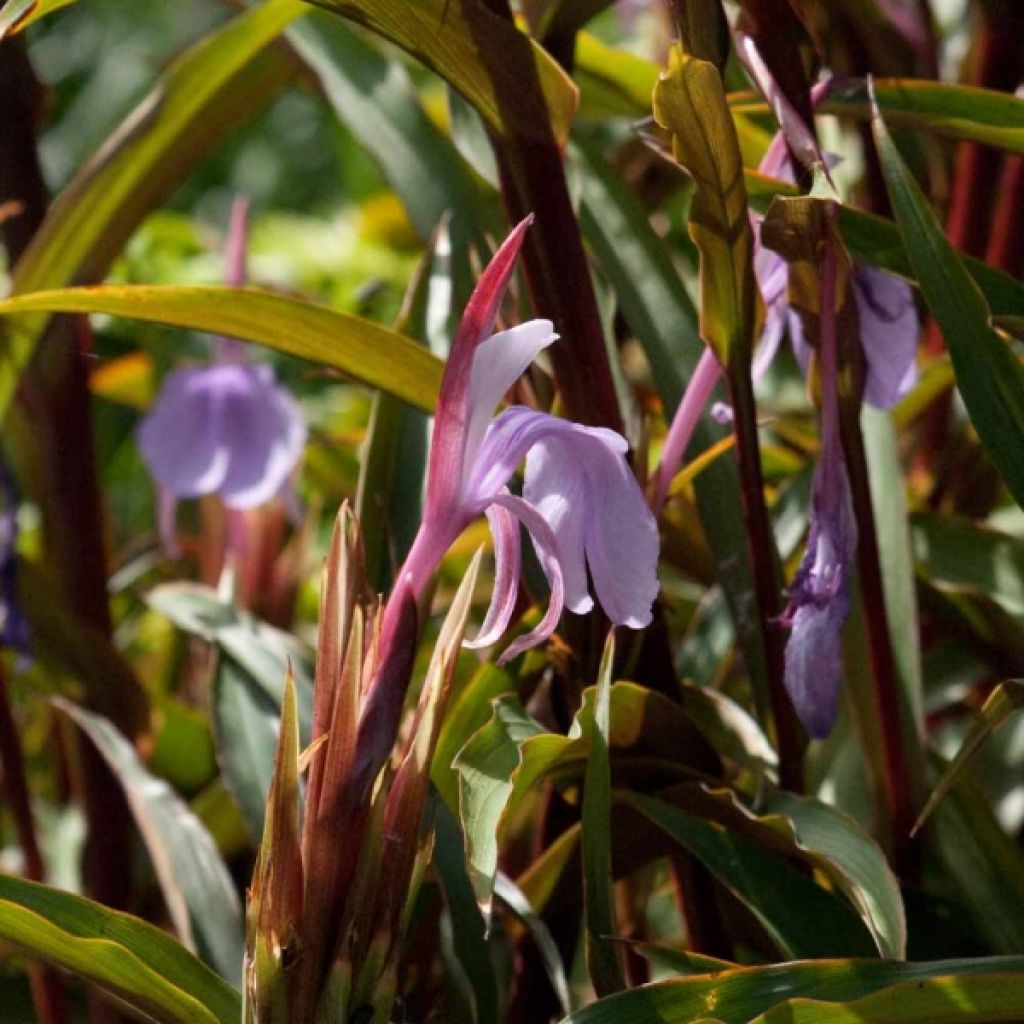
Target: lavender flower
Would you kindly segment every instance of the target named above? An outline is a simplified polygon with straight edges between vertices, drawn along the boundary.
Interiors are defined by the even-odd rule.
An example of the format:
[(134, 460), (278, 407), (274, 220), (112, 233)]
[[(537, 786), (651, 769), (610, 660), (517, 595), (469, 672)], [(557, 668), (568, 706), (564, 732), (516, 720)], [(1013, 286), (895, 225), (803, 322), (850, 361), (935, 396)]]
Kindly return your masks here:
[(822, 258), (819, 353), (822, 401), (821, 412), (821, 451), (813, 482), (809, 535), (804, 558), (791, 587), (788, 603), (781, 622), (792, 629), (785, 653), (785, 683), (798, 714), (813, 738), (824, 738), (830, 732), (836, 718), (841, 671), (841, 632), (849, 611), (848, 578), (858, 539), (840, 434), (838, 394), (836, 320), (836, 253), (829, 242)]
[[(159, 522), (162, 541), (170, 554), (177, 554), (174, 527), (177, 501), (216, 493), (230, 509), (244, 509), (263, 504), (283, 491), (304, 448), (307, 427), (295, 399), (277, 383), (271, 366), (247, 364), (243, 344), (235, 339), (216, 339), (213, 365), (185, 368), (169, 374), (152, 409), (140, 425), (136, 438), (144, 461), (159, 486)], [(226, 256), (228, 285), (239, 286), (245, 281), (247, 203), (238, 199), (233, 206)]]
[[(915, 356), (920, 334), (920, 323), (911, 288), (907, 283), (870, 265), (854, 263), (851, 279), (860, 325), (860, 338), (865, 360), (864, 399), (880, 410), (890, 408), (917, 382)], [(806, 372), (811, 350), (805, 336), (800, 316), (788, 307), (788, 266), (781, 256), (759, 244), (755, 254), (754, 269), (766, 310), (764, 327), (752, 371), (756, 380), (764, 374), (776, 354), (784, 331), (788, 328), (791, 343), (799, 363)], [(794, 177), (783, 134), (779, 133), (772, 141), (759, 168), (761, 172), (791, 182)], [(756, 234), (763, 217), (752, 214)]]
[[(397, 582), (418, 597), (456, 536), (478, 515), (487, 514), (494, 540), (497, 577), (490, 607), (473, 647), (487, 646), (499, 639), (509, 625), (517, 596), (521, 562), (519, 524), (525, 525), (551, 586), (549, 607), (538, 627), (509, 646), (500, 659), (502, 663), (551, 636), (564, 606), (581, 614), (594, 607), (588, 586), (588, 569), (599, 601), (613, 623), (641, 629), (651, 621), (651, 608), (659, 588), (656, 570), (659, 544), (656, 524), (626, 460), (627, 441), (612, 430), (584, 426), (516, 405), (495, 416), (501, 398), (541, 351), (558, 339), (549, 320), (533, 320), (491, 336), (502, 296), (531, 217), (514, 229), (484, 273), (470, 301), (446, 365), (433, 433), (424, 520)], [(510, 494), (507, 484), (525, 457), (523, 497)]]
[(0, 646), (13, 651), (24, 659), (29, 655), (31, 635), (29, 624), (20, 607), (17, 592), (17, 559), (16, 552), (18, 529), (17, 523), (18, 495), (14, 482), (6, 465), (0, 460)]

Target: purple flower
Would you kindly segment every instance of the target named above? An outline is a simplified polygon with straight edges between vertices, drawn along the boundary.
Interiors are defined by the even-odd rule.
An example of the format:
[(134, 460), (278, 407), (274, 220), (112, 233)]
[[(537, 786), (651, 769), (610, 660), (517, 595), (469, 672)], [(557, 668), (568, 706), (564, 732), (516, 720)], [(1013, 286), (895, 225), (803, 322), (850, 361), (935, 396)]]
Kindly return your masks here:
[(18, 504), (18, 492), (6, 464), (0, 461), (0, 646), (13, 651), (22, 658), (27, 658), (30, 648), (31, 630), (18, 601), (17, 557), (16, 553), (18, 530), (17, 518)]
[(804, 557), (790, 589), (789, 600), (780, 622), (792, 629), (785, 651), (785, 684), (798, 714), (812, 738), (825, 738), (835, 722), (841, 676), (841, 631), (849, 610), (848, 577), (858, 539), (840, 433), (838, 392), (836, 325), (836, 253), (829, 244), (822, 257), (819, 354), (821, 386), (821, 451), (813, 480), (809, 534)]
[[(180, 369), (167, 376), (152, 409), (139, 426), (137, 440), (142, 457), (159, 487), (160, 534), (169, 553), (175, 554), (174, 522), (177, 501), (216, 493), (229, 508), (244, 509), (265, 503), (285, 490), (306, 442), (306, 425), (295, 399), (277, 383), (271, 366), (247, 364), (243, 344), (235, 339), (217, 338), (213, 365)], [(227, 248), (227, 282), (235, 287), (242, 284), (245, 276), (246, 202), (238, 199), (233, 208)]]
[[(920, 334), (920, 323), (911, 288), (907, 283), (870, 265), (854, 263), (851, 281), (860, 324), (860, 338), (866, 365), (864, 399), (880, 410), (891, 408), (917, 381), (915, 356)], [(810, 355), (800, 316), (788, 307), (788, 266), (781, 256), (759, 244), (754, 259), (754, 269), (765, 306), (765, 323), (752, 370), (755, 380), (764, 374), (777, 352), (783, 334), (787, 327), (794, 352), (802, 368), (806, 371)], [(792, 182), (794, 178), (783, 135), (779, 133), (772, 141), (759, 168), (762, 173)], [(752, 214), (756, 235), (763, 217)]]
[[(470, 301), (446, 365), (433, 433), (424, 520), (398, 580), (418, 597), (452, 542), (478, 515), (487, 515), (494, 540), (496, 576), (491, 604), (478, 636), (469, 646), (480, 647), (494, 643), (507, 629), (515, 606), (521, 565), (520, 524), (528, 531), (552, 589), (548, 609), (538, 627), (509, 646), (500, 659), (502, 663), (551, 636), (564, 605), (581, 614), (594, 607), (588, 585), (588, 572), (599, 601), (613, 623), (641, 629), (651, 621), (651, 608), (659, 588), (656, 571), (659, 545), (657, 526), (625, 458), (628, 442), (614, 431), (584, 426), (516, 405), (494, 417), (500, 400), (540, 351), (558, 339), (549, 320), (533, 320), (491, 336), (498, 308), (531, 217), (513, 231), (484, 273)], [(507, 485), (525, 458), (522, 498), (511, 493)]]

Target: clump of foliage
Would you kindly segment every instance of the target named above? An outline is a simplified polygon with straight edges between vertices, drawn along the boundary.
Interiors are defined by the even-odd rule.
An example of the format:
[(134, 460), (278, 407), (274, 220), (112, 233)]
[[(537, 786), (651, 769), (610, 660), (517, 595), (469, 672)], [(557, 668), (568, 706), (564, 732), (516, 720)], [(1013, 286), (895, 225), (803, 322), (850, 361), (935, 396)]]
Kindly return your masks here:
[(1024, 696), (1024, 247), (1024, 15), (1001, 0), (519, 0), (266, 0), (244, 5), (7, 0), (0, 8), (0, 226), (7, 297), (0, 301), (0, 947), (0, 1014), (5, 1022), (385, 1022), (971, 1022), (1024, 1020), (1024, 789), (1019, 754)]

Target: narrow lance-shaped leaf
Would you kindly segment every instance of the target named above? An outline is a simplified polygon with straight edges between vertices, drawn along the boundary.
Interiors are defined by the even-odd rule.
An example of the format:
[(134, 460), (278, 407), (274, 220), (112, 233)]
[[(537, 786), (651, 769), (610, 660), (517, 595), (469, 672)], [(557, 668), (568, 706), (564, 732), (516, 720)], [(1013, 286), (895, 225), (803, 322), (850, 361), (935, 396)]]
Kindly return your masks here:
[[(211, 286), (102, 286), (39, 292), (16, 296), (0, 302), (0, 316), (32, 311), (92, 313), (107, 313), (245, 339), (342, 371), (361, 382), (386, 391), (426, 411), (432, 411), (440, 386), (441, 364), (430, 352), (394, 331), (365, 319), (334, 311), (324, 306), (278, 295), (261, 289)], [(22, 337), (20, 322), (11, 328), (13, 337)]]
[(976, 755), (990, 735), (1002, 725), (1018, 710), (1024, 706), (1024, 680), (1015, 679), (1002, 682), (990, 693), (980, 711), (980, 716), (964, 740), (954, 759), (945, 771), (914, 824), (913, 833), (917, 832), (954, 785), (958, 776)]
[(618, 939), (614, 908), (611, 855), (610, 689), (615, 652), (614, 631), (609, 631), (598, 675), (596, 698), (593, 707), (593, 729), (585, 776), (582, 812), (582, 858), (586, 929), (586, 957), (591, 979), (599, 996), (608, 995), (627, 987)]
[(99, 750), (120, 782), (153, 862), (172, 919), (185, 944), (192, 945), (230, 982), (240, 981), (243, 953), (243, 912), (232, 880), (208, 831), (165, 781), (154, 777), (140, 762), (132, 744), (105, 718), (58, 698), (58, 706), (75, 721)]
[(166, 1024), (238, 1024), (242, 1007), (238, 993), (167, 934), (144, 921), (67, 892), (8, 876), (0, 876), (0, 939), (27, 954), (68, 971), (110, 997), (115, 1006), (131, 1008), (143, 1020)]
[[(1019, 1019), (1023, 992), (1024, 957), (996, 957), (913, 963), (848, 959), (776, 964), (751, 967), (737, 966), (645, 986), (597, 1002), (570, 1015), (562, 1024), (615, 1024), (626, 1019), (632, 1024), (668, 1024), (715, 1021), (719, 1024), (748, 1024), (776, 1006), (780, 1009), (768, 1021), (808, 1024), (826, 1020), (851, 1024), (869, 1021), (917, 1021), (923, 1024)], [(840, 1013), (829, 1017), (813, 1015), (830, 1013), (836, 1007)], [(802, 999), (809, 1002), (789, 1005), (789, 1001)]]
[(35, 21), (74, 2), (74, 0), (8, 0), (0, 9), (0, 42), (8, 35), (13, 35), (23, 31)]
[(959, 390), (982, 444), (1019, 505), (1024, 505), (1024, 369), (1007, 344), (990, 326), (988, 309), (981, 292), (969, 276), (899, 154), (876, 107), (872, 127), (892, 207), (903, 236), (905, 247), (926, 301), (941, 330), (951, 358)]
[[(529, 107), (509, 106), (504, 100), (520, 91), (521, 83), (515, 81), (515, 65), (492, 64), (483, 54), (512, 50), (526, 39), (512, 24), (493, 12), (483, 0), (459, 0), (458, 4), (441, 0), (421, 0), (413, 5), (399, 0), (314, 0), (318, 5), (342, 15), (366, 27), (404, 49), (444, 78), (474, 106), (486, 123), (500, 135), (507, 133), (535, 135), (542, 127), (530, 122)], [(536, 43), (531, 42), (537, 78), (546, 101), (552, 130), (560, 143), (564, 146), (578, 99), (574, 84), (552, 57)]]

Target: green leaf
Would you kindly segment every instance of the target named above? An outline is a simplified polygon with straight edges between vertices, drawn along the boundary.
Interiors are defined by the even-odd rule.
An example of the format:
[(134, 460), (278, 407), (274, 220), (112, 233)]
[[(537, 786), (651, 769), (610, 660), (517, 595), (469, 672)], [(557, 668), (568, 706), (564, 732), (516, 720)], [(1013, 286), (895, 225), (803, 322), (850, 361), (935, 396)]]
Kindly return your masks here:
[(514, 788), (513, 775), (520, 763), (520, 744), (530, 737), (542, 734), (542, 729), (522, 708), (516, 696), (509, 696), (493, 701), (492, 718), (482, 729), (478, 730), (459, 753), (455, 763), (459, 778), (459, 810), (465, 836), (467, 865), (476, 896), (485, 914), (489, 914), (498, 859), (498, 826)]
[(927, 577), (938, 583), (969, 589), (988, 596), (1017, 618), (1024, 618), (1024, 543), (1015, 537), (962, 519), (919, 513), (911, 521), (912, 540), (916, 559)]
[(975, 756), (988, 737), (1024, 705), (1024, 680), (1012, 679), (998, 684), (987, 697), (979, 713), (979, 717), (963, 742), (954, 759), (945, 771), (918, 817), (913, 830), (915, 834), (950, 790), (959, 775)]
[(500, 1019), (497, 981), (491, 946), (488, 940), (487, 928), (468, 878), (464, 857), (464, 842), (458, 822), (453, 813), (439, 801), (434, 806), (435, 832), (435, 846), (433, 862), (439, 876), (451, 920), (453, 947), (472, 989), (477, 1024), (498, 1024)]
[(941, 857), (947, 872), (959, 889), (976, 930), (987, 939), (991, 949), (998, 953), (1014, 953), (1024, 947), (1024, 855), (1016, 841), (1008, 836), (995, 817), (986, 798), (967, 773), (958, 774), (947, 797), (936, 809), (924, 834), (929, 844)]
[(584, 898), (586, 961), (597, 996), (604, 996), (627, 988), (615, 916), (612, 883), (611, 836), (610, 703), (611, 676), (615, 655), (615, 631), (610, 629), (601, 661), (591, 715), (592, 724), (590, 748), (586, 766), (582, 810), (582, 837), (581, 842)]
[(457, 813), (459, 806), (459, 775), (456, 770), (456, 760), (460, 752), (475, 733), (486, 726), (492, 714), (494, 700), (515, 693), (515, 682), (506, 672), (486, 662), (480, 667), (451, 704), (443, 722), (435, 750), (431, 772), (432, 780), (443, 801), (450, 811)]
[(720, 75), (714, 64), (686, 55), (676, 46), (670, 53), (668, 70), (661, 75), (653, 92), (654, 118), (672, 134), (673, 155), (695, 181), (696, 189), (690, 212), (690, 232), (701, 254), (700, 332), (726, 367), (749, 365), (756, 310), (752, 259), (753, 242), (743, 182), (743, 167), (736, 132), (727, 104)]
[(0, 10), (0, 40), (23, 31), (35, 21), (74, 2), (74, 0), (8, 0)]
[[(54, 201), (42, 226), (15, 267), (11, 284), (12, 294), (100, 281), (144, 216), (168, 197), (229, 131), (264, 107), (294, 75), (295, 69), (285, 54), (267, 46), (289, 22), (307, 10), (299, 0), (268, 0), (197, 43), (174, 62), (152, 90)], [(45, 318), (34, 317), (0, 349), (0, 417), (4, 412), (45, 325)]]
[[(950, 138), (970, 140), (1001, 148), (1013, 153), (1024, 154), (1024, 100), (1010, 93), (926, 80), (875, 79), (873, 84), (878, 106), (887, 123), (899, 128), (930, 131)], [(867, 120), (872, 116), (867, 84), (862, 81), (850, 80), (831, 90), (819, 109), (823, 114), (833, 114)]]
[[(1017, 1019), (1024, 1008), (1024, 957), (1006, 957), (911, 963), (862, 960), (832, 960), (753, 967), (737, 967), (708, 975), (701, 974), (646, 986), (604, 999), (570, 1015), (563, 1024), (686, 1024), (713, 1019), (724, 1024), (747, 1024), (777, 1006), (777, 1014), (767, 1018), (774, 1024), (799, 1020), (808, 1024), (819, 1021), (868, 1022), (894, 1021), (947, 1022)], [(837, 1003), (847, 1016), (814, 1016), (811, 1010), (827, 1014)], [(799, 1004), (801, 1016), (792, 1016), (796, 1009), (786, 1003), (799, 999), (814, 1000), (813, 1005)], [(934, 979), (943, 979), (938, 985), (929, 984)]]
[(188, 807), (166, 783), (149, 773), (140, 761), (134, 747), (104, 718), (58, 698), (56, 702), (91, 739), (119, 780), (149, 852), (172, 920), (186, 945), (194, 945), (202, 957), (232, 983), (240, 982), (243, 952), (243, 927), (241, 906), (231, 878), (209, 833)]
[(902, 698), (905, 748), (916, 770), (920, 771), (924, 713), (923, 704), (923, 679), (920, 644), (916, 642), (919, 632), (913, 550), (909, 531), (906, 486), (897, 448), (897, 438), (891, 413), (865, 405), (860, 410), (879, 552), (879, 564), (884, 567), (882, 580), (885, 596), (885, 612), (890, 631), (895, 665)]
[(483, 247), (486, 230), (498, 231), (497, 207), (444, 132), (426, 113), (404, 67), (397, 59), (385, 57), (339, 19), (318, 13), (288, 30), (287, 36), (301, 57), (317, 77), (327, 99), (340, 120), (373, 158), (402, 202), (420, 238), (426, 243), (445, 214), (450, 214), (449, 228), (454, 242), (451, 255), (453, 277), (467, 296), (471, 287), (470, 246)]
[(91, 707), (142, 732), (149, 727), (149, 700), (131, 666), (103, 633), (85, 621), (69, 606), (63, 594), (40, 569), (36, 564), (20, 558), (17, 563), (17, 578), (20, 604), (31, 624), (35, 648), (41, 661), (66, 673), (80, 683)]
[[(361, 383), (381, 389), (425, 411), (432, 411), (440, 387), (441, 363), (425, 349), (396, 332), (362, 318), (333, 311), (327, 307), (252, 288), (165, 286), (103, 286), (88, 288), (74, 288), (18, 295), (0, 302), (0, 316), (30, 311), (104, 313), (247, 339), (343, 372)], [(20, 324), (10, 329), (14, 339), (23, 337)]]
[(32, 956), (69, 971), (147, 1019), (164, 1024), (237, 1024), (241, 1015), (241, 1002), (238, 993), (163, 931), (139, 919), (67, 892), (0, 874), (0, 938)]
[(990, 975), (976, 977), (937, 977), (894, 985), (884, 990), (839, 1006), (825, 1006), (815, 997), (792, 1000), (755, 1019), (751, 1024), (861, 1024), (865, 1021), (883, 1020), (888, 1024), (989, 1024), (994, 1020), (1002, 1021), (1019, 1018), (1024, 1009), (1020, 975)]
[[(792, 834), (795, 844), (816, 868), (824, 872), (855, 907), (869, 930), (882, 956), (901, 960), (906, 954), (907, 928), (899, 884), (879, 846), (848, 816), (838, 809), (815, 799), (802, 797), (782, 791), (773, 791), (760, 809), (760, 819)], [(772, 819), (777, 815), (784, 819), (776, 824)]]
[(445, 79), (469, 101), (492, 129), (499, 133), (532, 137), (543, 129), (533, 122), (533, 106), (523, 101), (524, 90), (518, 76), (524, 66), (518, 58), (525, 54), (531, 61), (547, 106), (551, 129), (561, 145), (565, 144), (578, 100), (576, 87), (554, 59), (507, 20), (492, 12), (483, 0), (461, 0), (457, 5), (441, 0), (420, 0), (415, 5), (398, 0), (314, 0), (316, 4), (353, 20), (401, 47)]
[(866, 954), (871, 948), (866, 934), (849, 908), (782, 859), (740, 835), (680, 809), (663, 800), (637, 793), (621, 793), (618, 798), (640, 813), (704, 864), (711, 874), (749, 908), (784, 955), (790, 957), (809, 957), (840, 953)]
[(211, 588), (195, 584), (173, 583), (155, 587), (147, 596), (147, 603), (182, 629), (219, 647), (219, 658), (212, 691), (213, 724), (218, 757), (227, 787), (237, 802), (254, 842), (263, 834), (266, 798), (271, 785), (286, 673), (294, 672), (302, 744), (310, 742), (312, 726), (312, 675), (309, 652), (290, 636), (239, 611)]
[(982, 443), (1018, 503), (1024, 505), (1024, 369), (1009, 347), (989, 325), (990, 312), (980, 291), (966, 271), (896, 149), (880, 116), (874, 118), (872, 124), (888, 192), (910, 259), (926, 301), (943, 334), (951, 359), (961, 395)]

